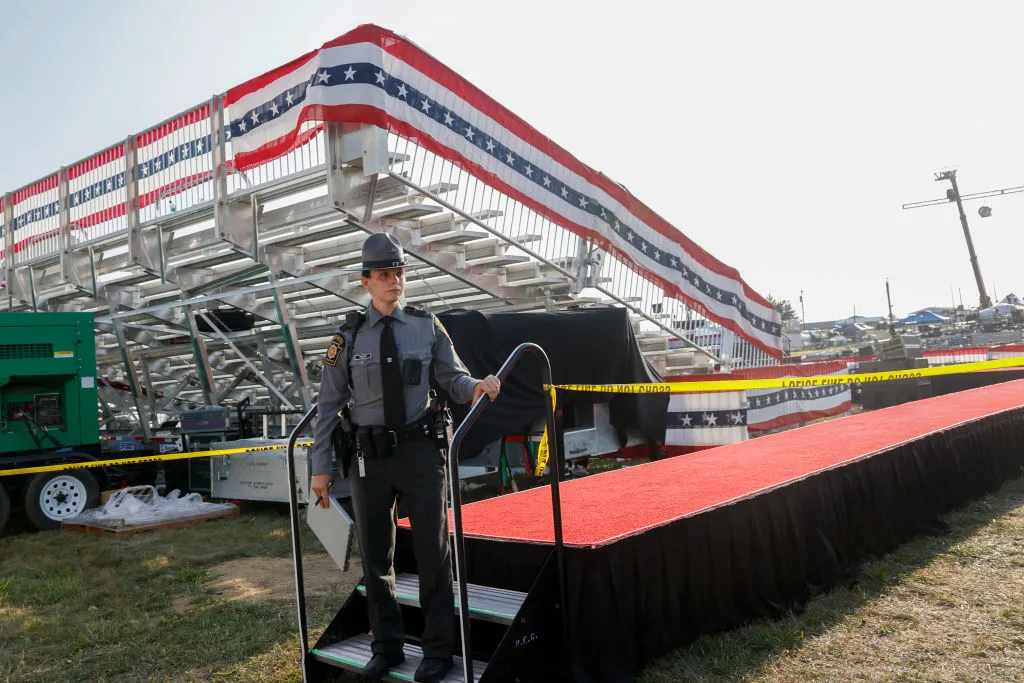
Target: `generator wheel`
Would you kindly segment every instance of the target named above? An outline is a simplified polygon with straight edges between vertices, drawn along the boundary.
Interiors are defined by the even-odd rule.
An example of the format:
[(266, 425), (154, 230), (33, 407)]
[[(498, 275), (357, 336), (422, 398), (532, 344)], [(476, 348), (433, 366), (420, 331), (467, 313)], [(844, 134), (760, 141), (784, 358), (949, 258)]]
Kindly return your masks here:
[(10, 517), (10, 502), (8, 494), (2, 485), (0, 485), (0, 534), (3, 531)]
[(71, 518), (97, 503), (99, 495), (99, 484), (91, 473), (84, 469), (63, 472), (40, 473), (33, 477), (26, 488), (24, 500), (26, 518), (39, 530), (59, 529), (63, 520)]

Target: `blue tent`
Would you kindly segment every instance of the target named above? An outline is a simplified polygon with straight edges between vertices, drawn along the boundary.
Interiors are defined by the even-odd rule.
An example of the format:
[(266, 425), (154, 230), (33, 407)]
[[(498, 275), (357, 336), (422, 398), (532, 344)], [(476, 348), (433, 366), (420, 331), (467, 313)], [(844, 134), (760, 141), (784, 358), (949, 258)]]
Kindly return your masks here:
[(931, 324), (940, 324), (948, 322), (948, 318), (926, 310), (916, 312), (901, 320), (897, 324), (897, 326)]

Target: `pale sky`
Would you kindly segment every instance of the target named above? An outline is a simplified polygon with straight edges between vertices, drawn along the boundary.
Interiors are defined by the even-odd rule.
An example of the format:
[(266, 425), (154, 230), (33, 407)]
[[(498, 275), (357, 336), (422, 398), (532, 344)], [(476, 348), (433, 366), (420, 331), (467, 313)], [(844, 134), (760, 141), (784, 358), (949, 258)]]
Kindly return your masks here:
[[(896, 316), (930, 305), (976, 304), (978, 297), (961, 228), (953, 204), (905, 211), (900, 204), (943, 196), (948, 184), (933, 181), (936, 169), (956, 167), (962, 193), (1024, 185), (1024, 108), (1019, 65), (1024, 63), (1023, 12), (1015, 2), (631, 2), (341, 1), (152, 2), (4, 0), (0, 39), (0, 192), (16, 189), (368, 22), (392, 29), (418, 44), (590, 166), (616, 180), (717, 258), (736, 268), (756, 291), (791, 300), (799, 313), (798, 296), (803, 289), (808, 321), (885, 312), (885, 277), (890, 279)], [(980, 219), (977, 200), (966, 206), (988, 294), (1024, 293), (1024, 193), (985, 200), (993, 216)]]

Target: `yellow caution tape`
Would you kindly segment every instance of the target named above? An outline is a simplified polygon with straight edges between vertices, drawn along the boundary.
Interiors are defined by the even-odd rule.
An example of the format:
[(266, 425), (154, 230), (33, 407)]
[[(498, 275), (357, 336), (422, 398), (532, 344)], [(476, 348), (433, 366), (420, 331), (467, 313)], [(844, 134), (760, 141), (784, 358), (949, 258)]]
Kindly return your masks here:
[[(537, 462), (535, 472), (536, 477), (542, 477), (550, 457), (550, 452), (549, 433), (546, 425), (538, 448)], [(557, 398), (556, 387), (547, 386), (548, 392), (550, 396), (552, 411), (554, 413)]]
[[(926, 368), (871, 373), (764, 379), (592, 385), (588, 384), (543, 385), (550, 397), (554, 411), (558, 390), (581, 392), (629, 394), (715, 392), (783, 388), (810, 387), (901, 380), (1024, 366), (1024, 356)], [(136, 464), (279, 450), (288, 446), (277, 445), (165, 454), (106, 460), (88, 461), (0, 470), (0, 476), (8, 476), (89, 468)], [(550, 456), (549, 434), (546, 426), (538, 450), (536, 476), (542, 476)], [(313, 441), (297, 442), (295, 446), (311, 446)]]
[(551, 388), (564, 391), (625, 394), (715, 392), (747, 390), (823, 386), (914, 379), (941, 375), (956, 374), (1020, 366), (1024, 366), (1024, 356), (918, 369), (856, 374), (762, 379), (652, 383), (589, 385), (585, 384), (545, 385), (545, 389)]
[[(0, 470), (0, 476), (8, 476), (78, 469), (157, 462), (205, 457), (214, 457), (237, 454), (263, 452), (284, 449), (287, 445), (261, 446), (181, 453), (174, 453), (107, 460), (88, 461)], [(304, 446), (311, 446), (313, 442), (297, 442), (295, 447)]]

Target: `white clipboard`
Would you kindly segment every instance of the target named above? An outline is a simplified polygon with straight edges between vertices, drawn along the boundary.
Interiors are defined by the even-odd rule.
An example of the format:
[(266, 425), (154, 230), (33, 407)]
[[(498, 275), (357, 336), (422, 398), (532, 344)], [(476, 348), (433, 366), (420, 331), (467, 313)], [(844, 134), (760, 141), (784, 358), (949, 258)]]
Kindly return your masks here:
[(324, 508), (314, 503), (315, 498), (307, 505), (306, 516), (307, 523), (328, 553), (343, 573), (349, 570), (352, 545), (354, 537), (353, 532), (354, 522), (333, 495), (328, 494), (329, 507)]

